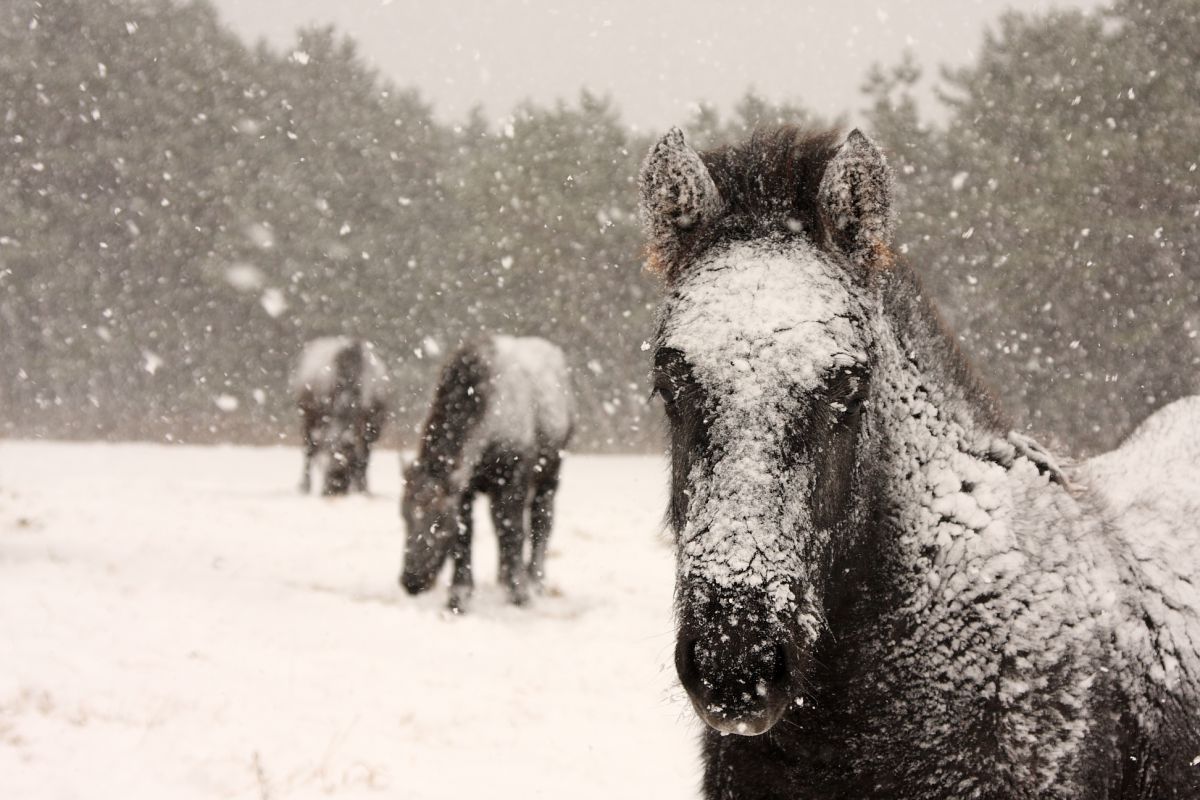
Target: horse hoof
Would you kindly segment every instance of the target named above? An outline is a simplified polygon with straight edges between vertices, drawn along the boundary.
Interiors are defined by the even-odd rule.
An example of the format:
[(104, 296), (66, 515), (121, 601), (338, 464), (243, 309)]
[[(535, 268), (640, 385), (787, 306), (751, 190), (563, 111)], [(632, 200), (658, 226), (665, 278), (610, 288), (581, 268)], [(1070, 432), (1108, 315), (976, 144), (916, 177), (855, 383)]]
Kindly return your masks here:
[(471, 595), (469, 590), (456, 590), (452, 587), (447, 605), (447, 610), (452, 614), (458, 616), (466, 613), (468, 608)]

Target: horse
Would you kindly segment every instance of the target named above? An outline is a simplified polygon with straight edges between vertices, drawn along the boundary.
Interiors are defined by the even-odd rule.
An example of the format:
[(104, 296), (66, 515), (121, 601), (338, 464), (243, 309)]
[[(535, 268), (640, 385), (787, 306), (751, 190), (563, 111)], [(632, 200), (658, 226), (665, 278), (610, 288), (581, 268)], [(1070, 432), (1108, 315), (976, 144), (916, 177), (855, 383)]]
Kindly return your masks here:
[[(405, 466), (401, 511), (407, 533), (400, 584), (412, 595), (430, 589), (447, 557), (453, 558), (453, 574), (448, 607), (453, 613), (465, 612), (473, 590), (471, 555), (473, 498), (481, 493), (489, 496), (493, 526), (499, 541), (499, 582), (505, 586), (511, 602), (521, 607), (530, 601), (530, 589), (541, 591), (545, 577), (545, 556), (552, 525), (554, 497), (558, 487), (562, 453), (572, 434), (575, 412), (563, 350), (542, 338), (497, 335), (466, 343), (448, 358), (440, 377), (415, 460)], [(530, 561), (524, 561), (527, 526), (530, 543)]]
[(1200, 798), (1200, 493), (1200, 400), (1168, 406), (1118, 451), (1086, 463), (1061, 458), (1012, 426), (959, 350), (911, 267), (891, 255), (893, 178), (883, 153), (866, 135), (782, 128), (760, 130), (739, 143), (698, 154), (674, 128), (651, 148), (641, 167), (640, 208), (648, 240), (648, 262), (662, 276), (663, 288), (652, 345), (654, 390), (666, 409), (671, 467), (668, 521), (676, 542), (676, 670), (705, 729), (703, 792), (709, 800), (788, 798), (1094, 798)]
[(311, 488), (311, 465), (315, 456), (323, 450), (328, 456), (324, 477), (323, 495), (342, 495), (353, 489), (364, 493), (368, 490), (366, 478), (371, 446), (381, 436), (390, 403), (390, 384), (384, 365), (370, 342), (345, 336), (331, 336), (312, 340), (304, 346), (291, 379), (291, 389), (300, 414), (304, 458), (300, 491), (307, 494)]

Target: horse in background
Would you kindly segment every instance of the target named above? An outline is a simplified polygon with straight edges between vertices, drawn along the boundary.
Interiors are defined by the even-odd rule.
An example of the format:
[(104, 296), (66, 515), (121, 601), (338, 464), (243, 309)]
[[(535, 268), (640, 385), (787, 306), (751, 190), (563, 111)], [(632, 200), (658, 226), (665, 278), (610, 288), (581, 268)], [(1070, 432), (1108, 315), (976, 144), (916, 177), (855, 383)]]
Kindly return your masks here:
[(390, 383), (383, 364), (370, 342), (345, 336), (316, 338), (304, 346), (291, 379), (291, 389), (300, 413), (304, 460), (300, 490), (307, 494), (311, 488), (311, 467), (314, 457), (323, 451), (326, 455), (323, 495), (340, 495), (352, 490), (367, 492), (367, 472), (371, 446), (381, 436), (390, 403)]
[[(457, 614), (465, 610), (474, 587), (471, 559), (473, 499), (480, 492), (489, 496), (493, 526), (499, 540), (499, 580), (516, 606), (528, 603), (531, 588), (541, 590), (545, 577), (545, 556), (553, 519), (553, 507), (563, 451), (571, 438), (575, 411), (566, 361), (561, 349), (542, 338), (498, 335), (465, 344), (452, 354), (443, 368), (415, 459), (405, 467), (401, 510), (407, 533), (401, 584), (411, 595), (430, 589), (448, 556), (454, 563), (449, 608)], [(528, 563), (524, 558), (527, 531), (530, 542)]]
[(674, 129), (652, 148), (641, 169), (641, 204), (652, 260), (666, 282), (654, 342), (654, 385), (669, 418), (672, 466), (669, 518), (676, 538), (677, 672), (705, 728), (703, 794), (711, 800), (807, 798), (1149, 800), (1200, 796), (1200, 401), (1183, 400), (1159, 412), (1116, 452), (1083, 464), (1061, 463), (1027, 436), (1013, 431), (940, 322), (913, 270), (891, 258), (892, 178), (881, 150), (857, 130), (846, 137), (780, 127), (726, 148), (697, 154)]

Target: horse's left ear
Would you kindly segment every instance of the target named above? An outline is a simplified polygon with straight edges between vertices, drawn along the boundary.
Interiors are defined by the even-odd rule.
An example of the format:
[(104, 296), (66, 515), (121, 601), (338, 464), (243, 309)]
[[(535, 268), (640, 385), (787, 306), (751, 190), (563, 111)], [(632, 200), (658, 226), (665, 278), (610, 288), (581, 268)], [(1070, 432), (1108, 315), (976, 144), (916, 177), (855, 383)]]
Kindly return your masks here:
[(890, 264), (890, 246), (893, 229), (892, 194), (893, 178), (882, 151), (866, 136), (855, 128), (828, 164), (819, 187), (819, 202), (832, 226), (835, 241), (853, 262), (864, 267), (885, 268)]
[(650, 265), (657, 269), (669, 269), (677, 249), (680, 233), (708, 222), (719, 214), (722, 202), (714, 181), (702, 159), (686, 142), (681, 130), (672, 127), (650, 150), (643, 163), (639, 177), (640, 191), (640, 213), (650, 241)]

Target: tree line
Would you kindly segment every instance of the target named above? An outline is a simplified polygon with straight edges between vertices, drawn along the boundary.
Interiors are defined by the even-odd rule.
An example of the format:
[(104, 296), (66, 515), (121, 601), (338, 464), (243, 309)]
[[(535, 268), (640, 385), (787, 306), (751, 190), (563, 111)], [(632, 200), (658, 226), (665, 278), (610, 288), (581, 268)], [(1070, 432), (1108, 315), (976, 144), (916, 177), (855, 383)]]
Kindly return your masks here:
[[(0, 431), (9, 436), (268, 442), (295, 436), (285, 374), (304, 340), (339, 331), (370, 337), (388, 361), (400, 398), (391, 442), (410, 444), (443, 356), (464, 339), (492, 330), (545, 335), (568, 350), (580, 400), (580, 450), (645, 450), (658, 445), (657, 413), (648, 405), (642, 340), (651, 335), (658, 286), (642, 269), (635, 175), (650, 139), (629, 129), (612, 100), (583, 92), (571, 102), (521, 105), (499, 124), (476, 112), (458, 124), (439, 123), (419, 93), (381, 77), (360, 58), (352, 41), (327, 28), (300, 31), (292, 47), (248, 46), (223, 27), (213, 7), (201, 0), (11, 0), (0, 5), (0, 296)], [(1101, 12), (1004, 17), (991, 29), (974, 64), (943, 76), (940, 121), (928, 123), (913, 98), (920, 75), (911, 60), (872, 69), (858, 99), (866, 126), (887, 149), (897, 173), (900, 219), (897, 252), (915, 264), (964, 345), (1019, 424), (1063, 439), (1081, 453), (1109, 447), (1156, 406), (1199, 388), (1200, 193), (1195, 132), (1200, 129), (1200, 18), (1185, 0), (1128, 1)], [(769, 103), (749, 93), (730, 115), (703, 107), (685, 126), (693, 142), (711, 146), (772, 122), (828, 125), (798, 103)]]

